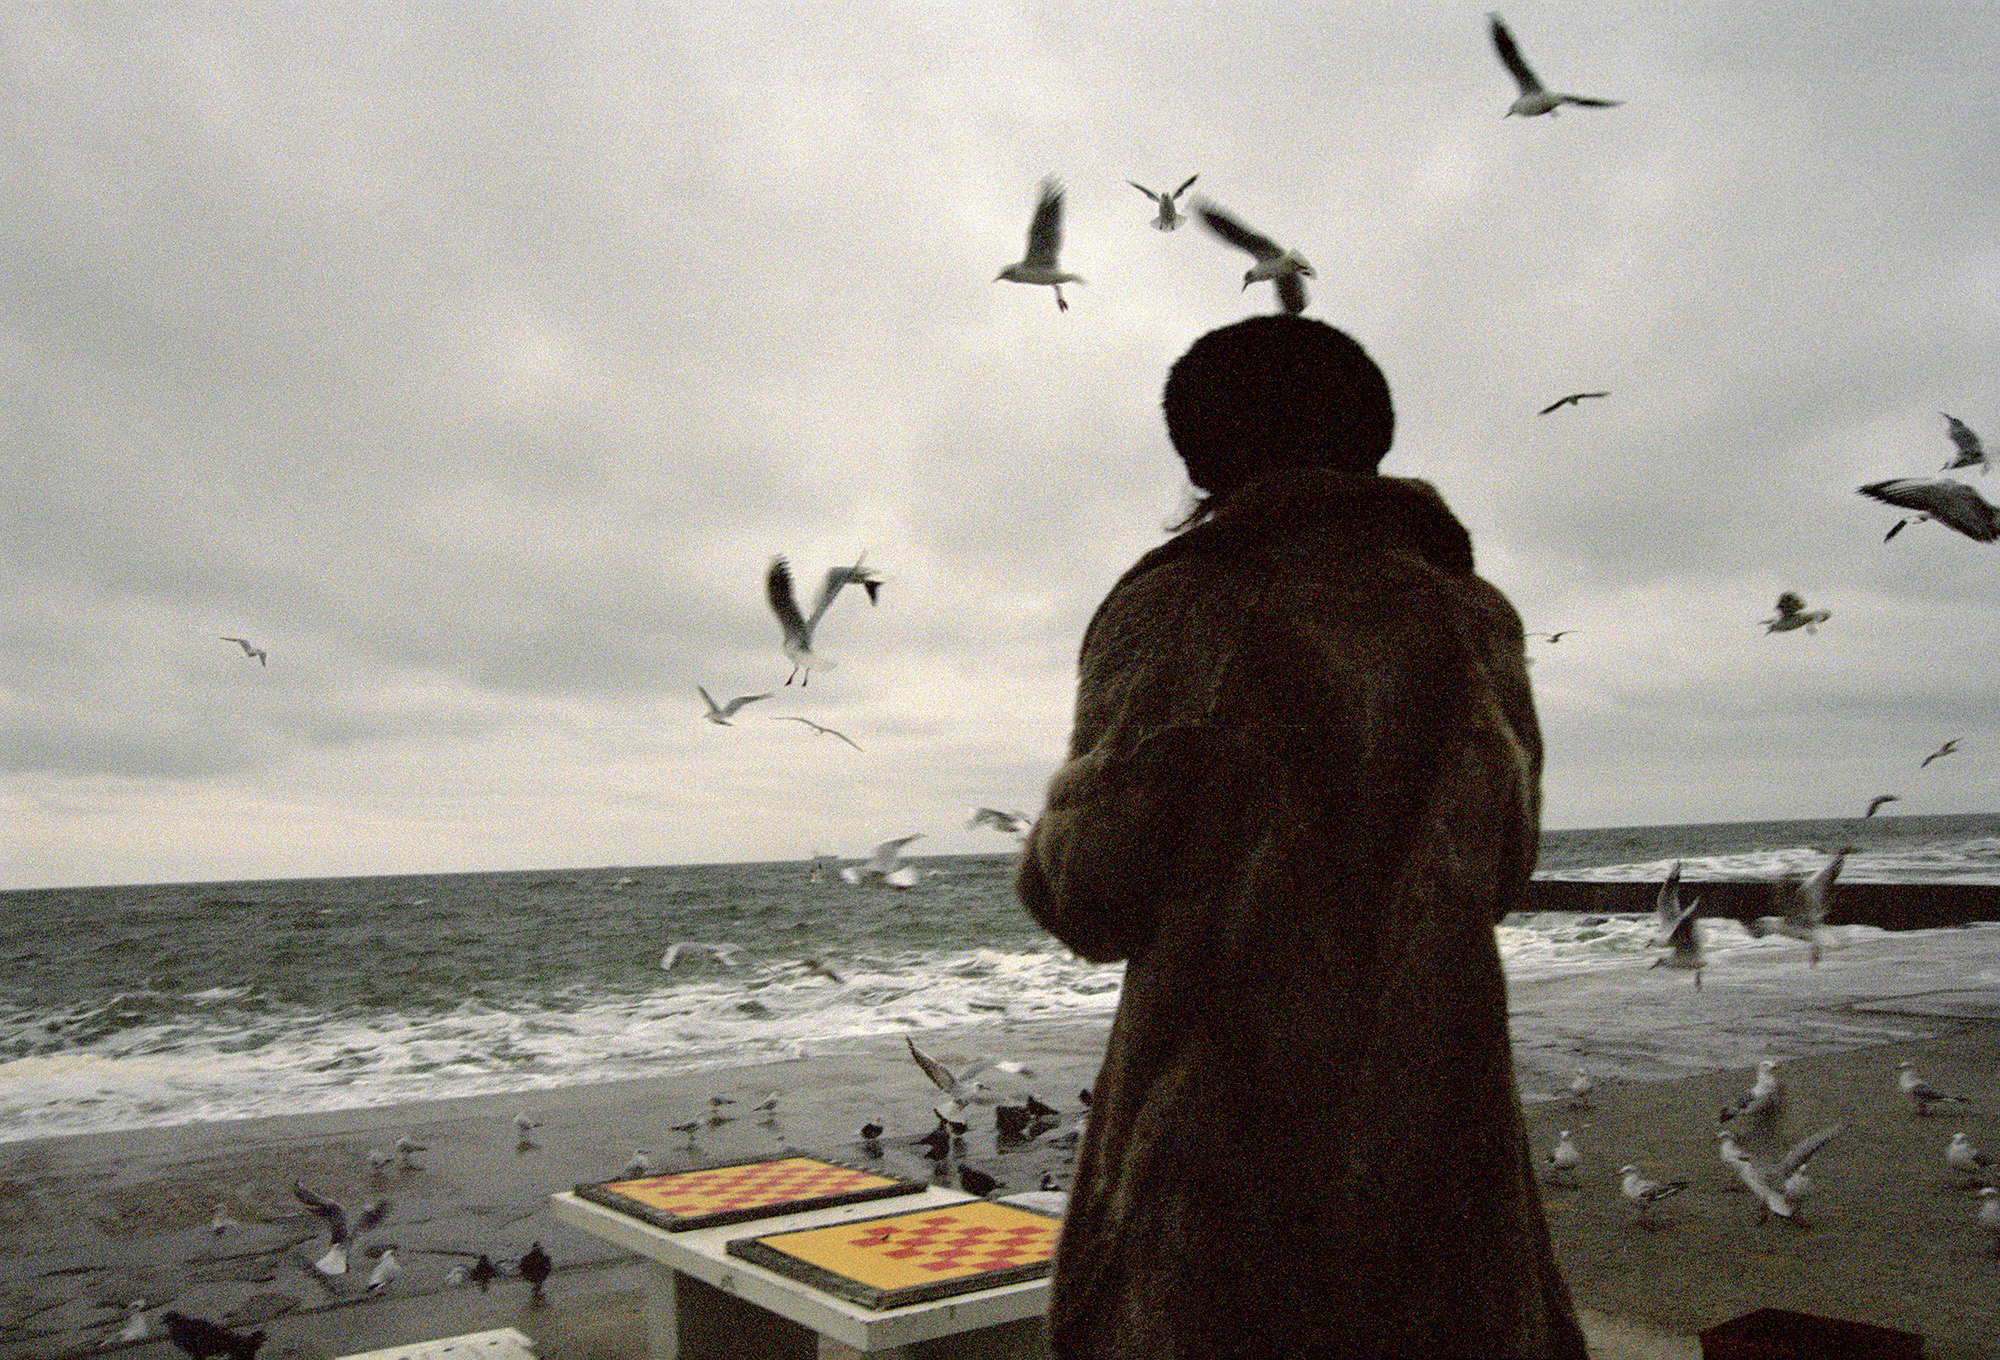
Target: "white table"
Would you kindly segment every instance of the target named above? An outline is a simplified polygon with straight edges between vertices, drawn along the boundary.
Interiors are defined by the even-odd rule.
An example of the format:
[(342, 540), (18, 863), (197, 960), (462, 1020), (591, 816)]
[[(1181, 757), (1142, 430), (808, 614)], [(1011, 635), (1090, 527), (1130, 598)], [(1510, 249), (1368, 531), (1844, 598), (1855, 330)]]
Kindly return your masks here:
[(652, 1273), (647, 1309), (653, 1360), (700, 1360), (728, 1356), (841, 1360), (859, 1355), (898, 1360), (1043, 1360), (1048, 1354), (1040, 1322), (1048, 1304), (1049, 1281), (1044, 1278), (888, 1309), (866, 1308), (726, 1253), (728, 1241), (962, 1203), (975, 1197), (932, 1185), (920, 1193), (721, 1226), (672, 1233), (566, 1191), (552, 1197), (555, 1218), (646, 1258)]

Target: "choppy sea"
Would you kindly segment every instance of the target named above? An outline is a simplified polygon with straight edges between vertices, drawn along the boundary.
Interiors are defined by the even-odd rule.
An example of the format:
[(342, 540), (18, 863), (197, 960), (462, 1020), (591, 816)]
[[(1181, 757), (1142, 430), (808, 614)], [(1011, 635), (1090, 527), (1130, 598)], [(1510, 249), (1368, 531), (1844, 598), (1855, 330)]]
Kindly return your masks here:
[[(914, 858), (913, 886), (845, 882), (833, 865), (788, 862), (81, 888), (0, 892), (0, 1140), (541, 1089), (821, 1053), (888, 1032), (1108, 1015), (1117, 1002), (1122, 968), (1079, 961), (1028, 919), (1011, 894), (1013, 854)], [(1845, 881), (2000, 884), (2000, 814), (1545, 831), (1539, 874), (1559, 878), (1657, 880), (1679, 858), (1687, 880), (1804, 876), (1835, 842), (1859, 846), (1842, 873)], [(1651, 960), (1649, 921), (1544, 914), (1511, 918), (1498, 929), (1504, 960), (1522, 976), (1638, 965)], [(729, 965), (697, 950), (663, 971), (662, 954), (676, 941), (736, 945)], [(1709, 943), (1710, 955), (1772, 946), (1722, 929)]]

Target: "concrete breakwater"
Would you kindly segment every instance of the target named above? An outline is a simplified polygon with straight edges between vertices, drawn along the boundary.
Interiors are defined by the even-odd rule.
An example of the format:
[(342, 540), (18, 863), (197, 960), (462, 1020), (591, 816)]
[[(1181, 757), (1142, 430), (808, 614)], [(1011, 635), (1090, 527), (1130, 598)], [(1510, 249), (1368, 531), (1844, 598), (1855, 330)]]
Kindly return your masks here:
[[(1829, 897), (1828, 924), (1865, 924), (1887, 929), (1916, 929), (1962, 925), (1977, 921), (2000, 921), (2000, 884), (1838, 883)], [(1593, 881), (1538, 878), (1530, 883), (1524, 910), (1590, 913), (1651, 913), (1660, 884), (1641, 881)], [(1787, 881), (1682, 879), (1682, 898), (1700, 897), (1702, 917), (1730, 917), (1746, 922), (1760, 916), (1781, 914), (1797, 888)]]

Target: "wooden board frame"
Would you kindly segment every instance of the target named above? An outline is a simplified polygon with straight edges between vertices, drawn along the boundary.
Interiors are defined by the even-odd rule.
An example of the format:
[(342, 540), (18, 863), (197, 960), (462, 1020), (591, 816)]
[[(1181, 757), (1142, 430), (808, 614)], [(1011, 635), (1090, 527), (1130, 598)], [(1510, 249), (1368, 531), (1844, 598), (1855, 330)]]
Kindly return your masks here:
[(726, 1243), (725, 1252), (824, 1292), (871, 1309), (886, 1310), (1047, 1277), (1054, 1267), (1054, 1241), (1052, 1235), (1049, 1255), (1040, 1260), (989, 1271), (897, 1287), (880, 1287), (795, 1256), (776, 1244), (789, 1237), (868, 1229), (868, 1225), (886, 1225), (898, 1220), (916, 1220), (949, 1215), (970, 1209), (1011, 1211), (1025, 1219), (1047, 1220), (1059, 1231), (1061, 1216), (1023, 1205), (976, 1199), (918, 1210), (905, 1210), (818, 1228), (781, 1230), (765, 1237), (736, 1239)]
[[(797, 1153), (781, 1157), (755, 1158), (634, 1179), (575, 1185), (579, 1197), (627, 1214), (671, 1233), (726, 1225), (922, 1192), (927, 1186), (876, 1168), (856, 1166), (823, 1156)], [(700, 1213), (679, 1213), (640, 1196), (637, 1187), (654, 1186), (681, 1178), (709, 1177), (716, 1173), (788, 1162), (811, 1162), (874, 1179), (877, 1183), (835, 1192)]]

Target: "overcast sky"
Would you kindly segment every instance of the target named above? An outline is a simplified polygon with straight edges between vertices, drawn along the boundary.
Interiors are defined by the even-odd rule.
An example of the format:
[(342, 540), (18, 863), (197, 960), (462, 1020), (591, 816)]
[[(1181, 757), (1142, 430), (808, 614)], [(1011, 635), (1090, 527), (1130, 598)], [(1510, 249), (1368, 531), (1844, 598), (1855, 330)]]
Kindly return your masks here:
[[(793, 858), (922, 831), (913, 851), (1007, 850), (1009, 838), (962, 828), (973, 803), (1035, 810), (1067, 736), (1080, 630), (1113, 579), (1186, 508), (1187, 487), (1157, 414), (1165, 368), (1201, 332), (1274, 305), (1269, 286), (1238, 289), (1247, 259), (1196, 226), (1165, 235), (1128, 181), (1195, 187), (1313, 261), (1313, 314), (1355, 334), (1389, 374), (1400, 423), (1384, 472), (1432, 480), (1473, 532), (1480, 568), (1554, 644), (1532, 641), (1550, 827), (1855, 815), (1878, 792), (1907, 814), (2000, 809), (2000, 551), (1927, 523), (1882, 541), (1897, 512), (1854, 494), (1860, 483), (1943, 468), (1946, 410), (2000, 443), (1999, 13), (1989, 4), (1514, 3), (1504, 14), (1547, 85), (1625, 104), (1503, 119), (1514, 94), (1476, 4), (625, 4), (56, 5), (7, 2), (4, 14), (0, 341), (0, 887)], [(885, 579), (878, 607), (844, 594), (820, 630), (836, 668), (790, 689), (761, 575), (782, 552), (806, 585), (863, 550)], [(992, 280), (1016, 258), (1042, 176), (1067, 183), (1067, 314), (1045, 289)], [(1815, 636), (1761, 630), (1784, 588), (1833, 613)], [(697, 683), (721, 697), (775, 690), (724, 728), (702, 722)], [(1580, 388), (1612, 395), (1544, 417), (1537, 408)], [(777, 716), (804, 715), (851, 736), (858, 751)], [(268, 648), (261, 667), (221, 636)]]

